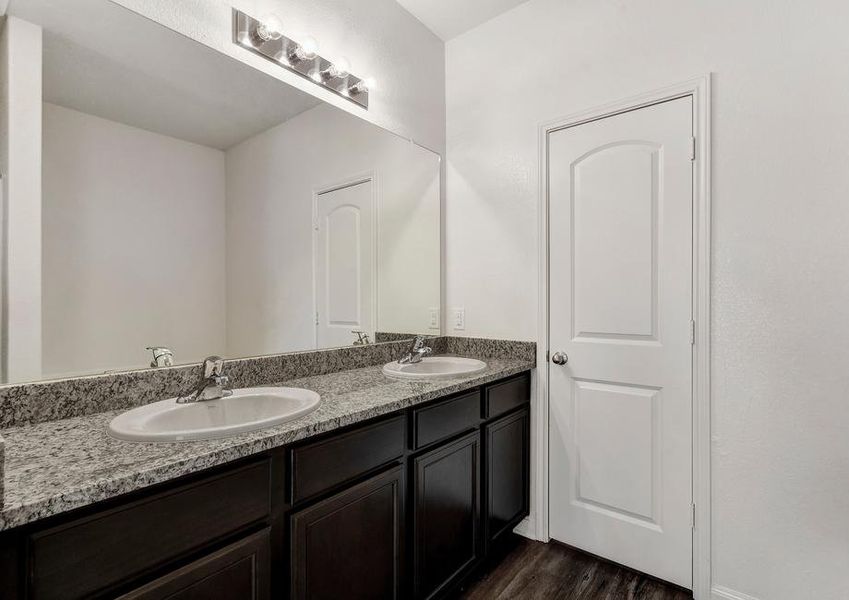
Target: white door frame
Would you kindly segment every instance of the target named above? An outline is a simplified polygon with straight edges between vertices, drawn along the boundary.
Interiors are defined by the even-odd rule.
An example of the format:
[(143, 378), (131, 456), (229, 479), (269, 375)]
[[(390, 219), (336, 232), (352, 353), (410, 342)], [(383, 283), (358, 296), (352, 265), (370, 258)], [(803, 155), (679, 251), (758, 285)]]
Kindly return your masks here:
[(694, 513), (693, 548), (693, 592), (695, 600), (709, 600), (711, 592), (711, 421), (710, 370), (710, 248), (711, 232), (710, 193), (711, 187), (710, 164), (710, 73), (701, 77), (577, 113), (542, 124), (539, 129), (540, 190), (538, 199), (539, 229), (539, 287), (536, 409), (532, 415), (532, 454), (534, 471), (541, 475), (534, 478), (534, 501), (532, 505), (531, 521), (523, 528), (528, 535), (546, 542), (550, 541), (548, 484), (549, 464), (549, 385), (548, 368), (549, 336), (548, 328), (549, 318), (548, 296), (549, 290), (548, 149), (548, 133), (665, 101), (692, 96), (696, 147), (693, 176), (693, 315), (695, 322), (695, 342), (693, 348), (693, 457), (692, 470)]
[[(320, 195), (368, 182), (372, 185), (371, 203), (372, 213), (372, 227), (373, 235), (370, 241), (372, 246), (372, 299), (371, 322), (375, 332), (378, 331), (377, 317), (378, 313), (378, 277), (379, 225), (378, 212), (379, 202), (378, 175), (376, 171), (370, 170), (353, 175), (347, 178), (313, 188), (312, 195), (312, 279), (313, 314), (309, 317), (314, 320), (319, 310), (317, 292), (317, 279), (318, 267), (316, 263), (317, 257), (318, 227), (318, 204)], [(318, 322), (313, 328), (313, 347), (318, 350)]]

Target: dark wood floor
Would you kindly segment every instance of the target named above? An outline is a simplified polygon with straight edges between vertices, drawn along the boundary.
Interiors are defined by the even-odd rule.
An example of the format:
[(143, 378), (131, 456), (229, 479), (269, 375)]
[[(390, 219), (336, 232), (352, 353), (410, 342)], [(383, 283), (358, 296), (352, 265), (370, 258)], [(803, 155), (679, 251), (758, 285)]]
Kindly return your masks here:
[(601, 560), (571, 548), (554, 543), (545, 544), (523, 539), (520, 544), (483, 578), (467, 586), (461, 597), (465, 600), (545, 599), (558, 600), (692, 600), (691, 593), (673, 585), (664, 583), (621, 566)]

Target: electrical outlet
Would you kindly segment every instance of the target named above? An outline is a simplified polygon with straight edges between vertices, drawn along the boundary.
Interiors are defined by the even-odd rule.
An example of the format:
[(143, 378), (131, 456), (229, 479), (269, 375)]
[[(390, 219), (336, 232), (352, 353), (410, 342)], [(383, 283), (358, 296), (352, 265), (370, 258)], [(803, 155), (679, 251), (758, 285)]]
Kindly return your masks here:
[(429, 329), (440, 329), (440, 312), (439, 308), (429, 308)]
[(465, 330), (465, 311), (463, 307), (452, 309), (452, 324), (454, 330)]

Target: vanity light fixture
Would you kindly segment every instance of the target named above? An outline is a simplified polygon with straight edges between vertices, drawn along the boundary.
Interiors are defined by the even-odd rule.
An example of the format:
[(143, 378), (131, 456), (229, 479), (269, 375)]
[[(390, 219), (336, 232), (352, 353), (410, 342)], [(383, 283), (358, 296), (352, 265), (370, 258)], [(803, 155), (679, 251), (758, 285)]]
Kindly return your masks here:
[(257, 36), (263, 41), (273, 41), (278, 40), (283, 36), (282, 29), (282, 23), (276, 15), (271, 14), (263, 17), (259, 20), (259, 24), (256, 29)]
[(350, 73), (350, 65), (346, 59), (339, 57), (334, 62), (320, 56), (317, 40), (306, 35), (297, 41), (283, 35), (283, 25), (280, 19), (274, 15), (268, 15), (260, 19), (256, 19), (237, 9), (233, 9), (233, 39), (234, 43), (284, 67), (361, 106), (368, 109), (369, 92), (374, 89), (374, 80), (358, 78)]
[(348, 61), (344, 58), (341, 57), (332, 63), (325, 69), (318, 73), (322, 80), (342, 79), (348, 76), (350, 68)]

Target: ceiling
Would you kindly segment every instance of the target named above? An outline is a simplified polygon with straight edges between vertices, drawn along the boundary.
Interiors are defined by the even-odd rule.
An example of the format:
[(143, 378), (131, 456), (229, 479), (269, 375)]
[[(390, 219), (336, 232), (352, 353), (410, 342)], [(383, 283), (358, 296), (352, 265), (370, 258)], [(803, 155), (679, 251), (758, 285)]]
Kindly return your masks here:
[(321, 103), (316, 98), (229, 57), (106, 0), (11, 0), (7, 13), (42, 26), (44, 31), (43, 84), (45, 101), (135, 127), (223, 150), (291, 118)]
[(523, 3), (528, 0), (395, 0), (445, 42)]

